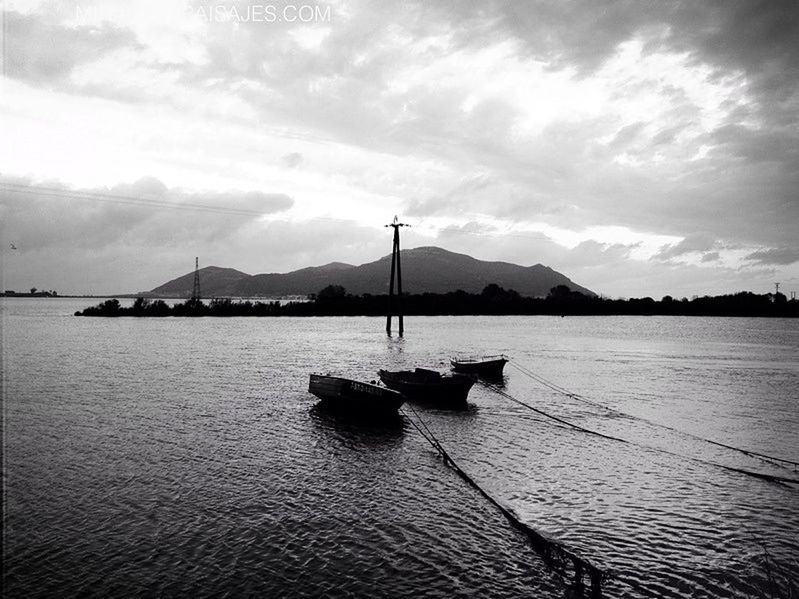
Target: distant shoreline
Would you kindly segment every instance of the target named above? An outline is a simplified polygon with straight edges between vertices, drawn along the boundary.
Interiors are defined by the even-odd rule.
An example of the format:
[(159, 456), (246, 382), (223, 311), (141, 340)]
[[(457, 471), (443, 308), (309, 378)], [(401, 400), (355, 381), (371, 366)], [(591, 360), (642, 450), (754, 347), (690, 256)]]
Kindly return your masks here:
[[(783, 294), (757, 294), (745, 292), (729, 295), (676, 300), (668, 296), (658, 301), (648, 297), (625, 300), (615, 300), (587, 296), (563, 286), (554, 287), (546, 298), (530, 298), (492, 284), (487, 286), (479, 295), (459, 291), (443, 294), (430, 293), (405, 295), (399, 300), (396, 296), (391, 300), (392, 312), (396, 315), (401, 300), (402, 313), (407, 316), (510, 315), (595, 316), (608, 315), (772, 317), (799, 317), (799, 300), (786, 298)], [(76, 316), (122, 317), (158, 317), (179, 316), (183, 317), (286, 316), (386, 316), (389, 306), (389, 296), (349, 295), (341, 286), (329, 286), (305, 301), (234, 301), (229, 298), (212, 299), (208, 304), (195, 298), (171, 306), (161, 299), (137, 298), (131, 307), (123, 307), (115, 297), (98, 305), (74, 312)]]
[[(140, 297), (145, 297), (149, 300), (187, 301), (185, 296), (151, 296), (143, 294), (76, 294), (78, 295), (60, 294), (52, 295), (39, 293), (32, 295), (29, 293), (20, 293), (8, 294), (0, 293), (0, 298), (6, 298), (10, 299), (19, 298), (23, 298), (27, 299), (34, 298), (63, 299), (109, 299), (113, 298), (124, 299), (136, 299)], [(237, 297), (228, 299), (243, 300), (272, 301), (305, 301), (298, 296), (282, 297), (273, 297), (253, 296), (251, 297)]]

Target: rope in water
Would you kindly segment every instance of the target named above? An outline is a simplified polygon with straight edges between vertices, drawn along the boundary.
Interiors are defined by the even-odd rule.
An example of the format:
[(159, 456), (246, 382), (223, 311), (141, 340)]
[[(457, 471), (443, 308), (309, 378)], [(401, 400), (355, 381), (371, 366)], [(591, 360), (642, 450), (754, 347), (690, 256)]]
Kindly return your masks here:
[(429, 444), (435, 448), (442, 457), (446, 465), (450, 467), (468, 484), (476, 490), (502, 513), (511, 524), (526, 535), (536, 550), (553, 570), (563, 577), (567, 577), (565, 564), (571, 563), (574, 571), (575, 584), (580, 587), (584, 586), (583, 579), (583, 573), (587, 574), (591, 585), (591, 594), (595, 597), (601, 597), (601, 583), (609, 578), (609, 574), (568, 550), (561, 544), (545, 537), (520, 520), (511, 509), (505, 506), (486, 491), (455, 462), (433, 433), (419, 414), (410, 404), (406, 404), (416, 418), (412, 418), (402, 409), (400, 410), (407, 419)]
[(571, 398), (603, 409), (609, 412), (631, 419), (642, 421), (648, 424), (668, 430), (711, 444), (733, 450), (752, 457), (760, 458), (766, 461), (774, 462), (783, 468), (785, 463), (792, 466), (795, 471), (799, 466), (799, 462), (773, 456), (748, 450), (718, 442), (647, 419), (614, 409), (598, 402), (593, 401), (579, 394), (570, 391), (550, 381), (512, 360), (508, 362), (519, 371), (541, 384), (559, 393)]
[(487, 382), (478, 380), (483, 386), (527, 409), (531, 410), (562, 425), (578, 431), (615, 441), (636, 446), (668, 455), (738, 473), (776, 483), (782, 483), (799, 484), (799, 479), (795, 479), (746, 470), (725, 465), (695, 457), (687, 456), (664, 449), (637, 443), (623, 438), (607, 435), (575, 424), (534, 407), (516, 398), (498, 387)]

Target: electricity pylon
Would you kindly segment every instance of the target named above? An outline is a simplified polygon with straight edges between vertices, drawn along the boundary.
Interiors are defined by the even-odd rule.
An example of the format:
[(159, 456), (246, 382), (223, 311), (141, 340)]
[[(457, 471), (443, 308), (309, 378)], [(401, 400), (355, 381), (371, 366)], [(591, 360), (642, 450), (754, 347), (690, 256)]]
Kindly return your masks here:
[(195, 269), (193, 285), (193, 289), (191, 299), (191, 303), (196, 303), (200, 302), (201, 297), (200, 282), (198, 262), (198, 257), (195, 257)]

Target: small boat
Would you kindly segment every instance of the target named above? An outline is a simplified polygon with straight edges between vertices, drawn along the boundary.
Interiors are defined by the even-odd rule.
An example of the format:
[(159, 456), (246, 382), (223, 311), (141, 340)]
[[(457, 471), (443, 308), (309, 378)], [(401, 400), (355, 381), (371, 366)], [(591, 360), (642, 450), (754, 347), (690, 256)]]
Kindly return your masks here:
[(396, 414), (398, 410), (405, 400), (401, 393), (372, 383), (366, 383), (345, 378), (327, 375), (311, 374), (308, 391), (332, 407), (337, 409), (367, 414)]
[(462, 358), (455, 358), (451, 359), (452, 369), (457, 372), (471, 374), (488, 378), (501, 378), (503, 373), (503, 369), (505, 365), (509, 360), (504, 354), (486, 356)]
[(425, 401), (432, 403), (452, 405), (464, 405), (469, 391), (474, 383), (474, 379), (458, 374), (442, 374), (436, 371), (417, 367), (414, 371), (393, 371), (380, 370), (378, 374), (385, 386), (400, 392), (410, 399)]

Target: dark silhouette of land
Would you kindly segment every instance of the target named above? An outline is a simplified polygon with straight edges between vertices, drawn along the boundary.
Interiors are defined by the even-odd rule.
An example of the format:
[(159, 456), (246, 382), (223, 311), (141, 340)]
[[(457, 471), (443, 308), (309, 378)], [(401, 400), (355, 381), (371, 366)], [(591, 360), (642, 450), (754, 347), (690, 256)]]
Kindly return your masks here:
[[(416, 294), (425, 293), (443, 294), (460, 289), (478, 295), (485, 286), (494, 283), (528, 297), (545, 297), (553, 286), (566, 285), (571, 289), (592, 296), (594, 292), (577, 284), (561, 273), (540, 264), (527, 267), (509, 263), (484, 261), (436, 247), (422, 247), (400, 251), (403, 276), (403, 292)], [(337, 262), (322, 266), (305, 268), (291, 272), (250, 275), (234, 269), (209, 266), (199, 270), (203, 293), (210, 297), (267, 297), (308, 296), (329, 285), (341, 285), (354, 295), (388, 293), (392, 254), (378, 260), (358, 266)], [(148, 291), (134, 295), (155, 298), (190, 298), (193, 290), (194, 271)]]
[(0, 297), (60, 297), (56, 290), (39, 290), (35, 287), (32, 287), (29, 292), (19, 292), (12, 290), (5, 290), (4, 292), (0, 292)]
[[(495, 284), (490, 284), (477, 294), (458, 291), (442, 294), (427, 293), (403, 295), (403, 310), (406, 315), (646, 315), (799, 317), (799, 300), (789, 300), (782, 293), (758, 295), (750, 292), (676, 300), (668, 295), (658, 301), (652, 298), (610, 299), (586, 295), (562, 285), (553, 287), (545, 298), (524, 297), (514, 290), (507, 290)], [(234, 301), (228, 298), (213, 299), (208, 302), (190, 300), (170, 306), (165, 301), (138, 297), (132, 307), (122, 307), (116, 298), (75, 313), (79, 316), (133, 317), (194, 316), (385, 316), (388, 303), (388, 295), (350, 295), (341, 285), (330, 285), (303, 302), (276, 302)]]

